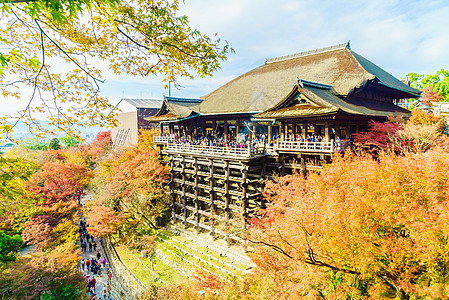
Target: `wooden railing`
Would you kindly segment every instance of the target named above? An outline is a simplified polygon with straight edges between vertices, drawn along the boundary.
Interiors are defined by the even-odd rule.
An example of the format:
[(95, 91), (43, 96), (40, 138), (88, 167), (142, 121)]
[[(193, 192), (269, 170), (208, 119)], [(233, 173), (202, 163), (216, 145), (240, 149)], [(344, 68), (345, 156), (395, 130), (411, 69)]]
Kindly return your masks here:
[(166, 151), (173, 151), (186, 153), (190, 153), (210, 155), (230, 156), (237, 157), (248, 157), (265, 154), (264, 147), (252, 147), (238, 148), (222, 147), (214, 146), (192, 145), (180, 143), (167, 143)]
[(322, 153), (331, 153), (345, 151), (349, 145), (349, 141), (312, 142), (290, 141), (278, 141), (275, 145), (271, 146), (260, 144), (256, 146), (240, 148), (234, 147), (207, 146), (201, 145), (191, 145), (187, 143), (177, 142), (173, 138), (161, 136), (154, 136), (152, 140), (156, 143), (165, 143), (167, 151), (171, 151), (188, 153), (209, 155), (228, 156), (242, 158), (264, 155), (277, 155), (277, 151)]
[(349, 144), (348, 141), (337, 141), (324, 142), (288, 141), (278, 141), (276, 147), (277, 151), (286, 151), (307, 152), (328, 153), (332, 153), (345, 150)]

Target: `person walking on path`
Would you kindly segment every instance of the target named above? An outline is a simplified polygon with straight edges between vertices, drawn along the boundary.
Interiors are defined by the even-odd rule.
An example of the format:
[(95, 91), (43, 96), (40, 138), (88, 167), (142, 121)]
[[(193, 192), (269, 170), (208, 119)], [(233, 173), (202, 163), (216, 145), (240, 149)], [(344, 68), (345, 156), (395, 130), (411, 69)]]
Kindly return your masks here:
[(88, 246), (89, 248), (89, 252), (92, 252), (92, 243), (89, 242)]
[(108, 270), (108, 284), (111, 284), (112, 274), (110, 270)]
[(94, 252), (98, 251), (96, 250), (97, 248), (97, 244), (94, 240), (93, 245)]
[(85, 268), (85, 262), (84, 258), (83, 258), (80, 264), (81, 264), (82, 271), (84, 272)]
[(98, 261), (99, 259), (100, 261), (101, 255), (101, 253), (98, 251), (96, 255)]
[(95, 291), (96, 281), (95, 277), (92, 277), (91, 281), (91, 285), (92, 285), (94, 291)]
[(89, 258), (86, 262), (87, 271), (89, 272), (90, 268), (90, 262)]

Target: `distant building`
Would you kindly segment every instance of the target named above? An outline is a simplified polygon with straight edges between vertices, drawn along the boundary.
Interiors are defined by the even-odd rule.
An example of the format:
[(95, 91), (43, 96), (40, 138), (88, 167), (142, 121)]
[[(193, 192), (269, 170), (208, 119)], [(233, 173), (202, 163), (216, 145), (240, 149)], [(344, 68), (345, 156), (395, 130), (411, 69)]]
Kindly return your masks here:
[(128, 146), (137, 144), (138, 130), (143, 129), (148, 129), (152, 128), (156, 125), (149, 123), (143, 119), (155, 115), (161, 107), (163, 100), (157, 99), (136, 99), (122, 98), (116, 106), (120, 111), (117, 117), (118, 122), (118, 126), (110, 131), (114, 147)]
[(432, 102), (432, 110), (435, 116), (442, 116), (447, 120), (449, 120), (449, 102)]

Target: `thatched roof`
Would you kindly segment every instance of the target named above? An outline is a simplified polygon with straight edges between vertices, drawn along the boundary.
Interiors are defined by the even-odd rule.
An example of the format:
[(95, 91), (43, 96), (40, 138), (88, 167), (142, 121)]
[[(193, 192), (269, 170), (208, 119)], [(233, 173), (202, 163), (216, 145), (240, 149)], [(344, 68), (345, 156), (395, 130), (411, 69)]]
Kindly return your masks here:
[(323, 83), (332, 86), (336, 95), (344, 97), (350, 94), (357, 88), (363, 87), (369, 81), (388, 87), (397, 91), (400, 98), (409, 98), (418, 96), (420, 92), (403, 83), (382, 69), (351, 50), (348, 43), (335, 46), (267, 60), (265, 64), (242, 75), (203, 97), (204, 101), (199, 106), (198, 112), (202, 115), (233, 113), (255, 113), (264, 111), (274, 106), (291, 91), (292, 84), (298, 78), (310, 81)]

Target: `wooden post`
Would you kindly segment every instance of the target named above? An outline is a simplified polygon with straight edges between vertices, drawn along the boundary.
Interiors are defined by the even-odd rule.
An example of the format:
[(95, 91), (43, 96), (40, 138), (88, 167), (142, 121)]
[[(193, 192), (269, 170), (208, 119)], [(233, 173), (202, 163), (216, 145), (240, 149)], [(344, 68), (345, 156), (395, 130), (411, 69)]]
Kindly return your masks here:
[(252, 130), (252, 140), (255, 140), (256, 138), (257, 131), (257, 127), (255, 123), (253, 121)]
[[(214, 218), (216, 214), (217, 213), (215, 213), (214, 198), (214, 171), (215, 173), (214, 163), (213, 159), (210, 159), (210, 171), (209, 175), (210, 197), (210, 202), (211, 213)], [(215, 234), (214, 229), (214, 220), (212, 220), (211, 225), (211, 235), (213, 238)]]
[(199, 210), (199, 197), (198, 178), (198, 160), (196, 156), (194, 159), (194, 175), (195, 197), (195, 228), (198, 234), (199, 230), (199, 215), (200, 217)]
[(306, 121), (304, 121), (302, 127), (303, 128), (302, 132), (302, 136), (304, 140), (306, 140), (308, 133), (308, 125)]
[(240, 129), (240, 125), (238, 119), (236, 122), (235, 136), (235, 140), (239, 139), (238, 138), (239, 133)]
[(187, 226), (187, 210), (186, 206), (187, 206), (186, 187), (186, 181), (185, 162), (185, 156), (183, 156), (182, 159), (182, 188), (183, 206), (183, 225), (186, 226)]
[[(247, 225), (247, 219), (246, 221), (247, 216), (248, 202), (248, 194), (247, 196), (248, 190), (247, 192), (248, 186), (247, 180), (248, 174), (248, 165), (245, 165), (243, 170), (242, 173), (242, 207), (243, 225), (243, 229), (246, 229)], [(246, 242), (244, 245), (244, 251), (246, 252), (247, 251)]]
[(293, 140), (297, 139), (296, 138), (296, 132), (297, 134), (296, 126), (297, 128), (296, 124), (292, 123), (292, 130)]
[(351, 135), (351, 131), (350, 133), (351, 127), (349, 126), (351, 126), (350, 122), (347, 122), (346, 127), (346, 138), (349, 139), (350, 139)]
[(271, 121), (268, 125), (268, 143), (270, 143), (272, 139), (272, 125)]
[(176, 222), (176, 195), (175, 191), (174, 172), (174, 163), (173, 156), (171, 155), (169, 155), (170, 163), (170, 192), (172, 203), (172, 221), (175, 222)]
[(227, 141), (228, 141), (228, 125), (227, 120), (224, 120), (223, 129), (224, 127), (224, 140)]
[(213, 137), (216, 137), (216, 126), (217, 128), (216, 122), (214, 119), (212, 122), (212, 133)]
[(229, 168), (229, 161), (225, 161), (225, 170), (224, 168), (225, 174), (225, 214), (226, 224), (229, 220), (230, 216), (230, 211), (229, 206), (230, 202), (229, 185), (229, 177), (230, 173)]
[(202, 120), (201, 122), (201, 126), (202, 134), (205, 135), (206, 133), (206, 124), (205, 120)]
[(325, 142), (329, 142), (330, 140), (329, 122), (327, 121), (325, 121), (325, 136), (324, 138)]
[(247, 199), (247, 187), (248, 187), (247, 183), (247, 179), (248, 167), (249, 166), (245, 165), (243, 170), (242, 171), (242, 215), (244, 219), (244, 226), (246, 225), (246, 221), (245, 219), (247, 215), (247, 204), (248, 206)]
[(340, 125), (337, 121), (334, 125), (335, 133), (335, 140), (338, 136), (341, 140), (341, 137), (342, 139), (340, 129)]
[(169, 133), (171, 134), (175, 133), (174, 132), (173, 124), (169, 124)]
[(360, 131), (360, 124), (356, 124), (356, 132), (354, 133), (358, 134)]
[(280, 123), (280, 129), (281, 141), (285, 141), (285, 134), (284, 127), (285, 129), (284, 124), (285, 124), (282, 120)]

